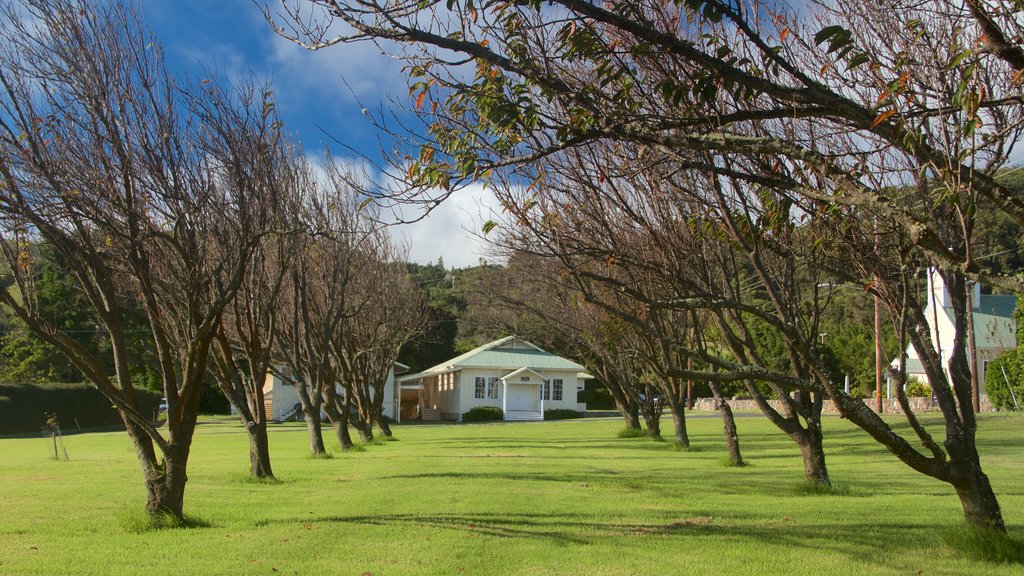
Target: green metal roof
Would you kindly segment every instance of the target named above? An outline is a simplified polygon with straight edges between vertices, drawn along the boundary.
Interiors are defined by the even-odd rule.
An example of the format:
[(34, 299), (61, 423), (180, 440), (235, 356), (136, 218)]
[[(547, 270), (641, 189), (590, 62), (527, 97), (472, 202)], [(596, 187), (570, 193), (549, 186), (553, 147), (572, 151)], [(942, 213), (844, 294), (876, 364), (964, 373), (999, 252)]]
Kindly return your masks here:
[(425, 376), (468, 368), (494, 368), (515, 370), (523, 367), (535, 370), (552, 370), (585, 371), (582, 365), (540, 349), (534, 345), (515, 336), (510, 336), (484, 345), (421, 372), (400, 377), (401, 381), (416, 379)]
[[(1010, 295), (996, 295), (982, 294), (973, 313), (973, 318), (975, 338), (975, 347), (979, 349), (1008, 349), (1016, 346), (1016, 323), (1012, 316), (1016, 306), (1016, 296)], [(944, 310), (951, 322), (953, 318), (953, 309), (947, 306)]]

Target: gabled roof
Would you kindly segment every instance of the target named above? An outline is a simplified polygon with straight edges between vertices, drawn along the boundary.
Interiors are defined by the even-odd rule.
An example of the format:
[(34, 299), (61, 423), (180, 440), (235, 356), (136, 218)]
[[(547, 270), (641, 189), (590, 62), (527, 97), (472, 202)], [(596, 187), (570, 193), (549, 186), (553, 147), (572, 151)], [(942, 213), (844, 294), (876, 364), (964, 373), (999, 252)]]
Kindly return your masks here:
[(544, 376), (530, 368), (524, 367), (502, 376), (500, 380), (513, 380), (525, 376), (528, 380), (531, 374), (537, 377), (537, 382), (540, 383), (544, 381)]
[[(973, 319), (975, 339), (975, 347), (979, 349), (1007, 349), (1016, 347), (1016, 323), (1012, 317), (1016, 306), (1016, 296), (1010, 295), (1000, 295), (982, 294), (973, 312)], [(944, 310), (951, 323), (954, 317), (953, 308), (944, 306)]]
[(584, 371), (584, 366), (546, 351), (516, 336), (509, 336), (484, 345), (416, 374), (404, 375), (398, 380), (409, 380), (431, 375), (469, 368), (490, 368), (514, 370), (526, 367), (535, 370), (551, 370)]

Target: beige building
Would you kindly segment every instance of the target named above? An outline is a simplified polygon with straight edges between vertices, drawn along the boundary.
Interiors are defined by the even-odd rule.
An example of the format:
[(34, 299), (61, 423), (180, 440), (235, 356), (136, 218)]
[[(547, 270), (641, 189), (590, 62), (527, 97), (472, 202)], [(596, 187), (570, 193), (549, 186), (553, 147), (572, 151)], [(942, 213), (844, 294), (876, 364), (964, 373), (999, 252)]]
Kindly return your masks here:
[(505, 420), (543, 420), (545, 410), (557, 409), (586, 410), (586, 404), (577, 401), (577, 393), (583, 389), (585, 379), (591, 378), (580, 364), (545, 351), (533, 344), (515, 336), (510, 336), (487, 344), (419, 373), (397, 377), (401, 398), (400, 419), (447, 420), (459, 421), (464, 413), (476, 407), (490, 406), (502, 408)]
[[(984, 384), (988, 363), (1001, 353), (1016, 347), (1016, 323), (1013, 317), (1017, 297), (1010, 295), (994, 295), (982, 294), (978, 284), (974, 284), (971, 293), (975, 356), (980, 394), (985, 395)], [(935, 270), (928, 270), (928, 302), (925, 312), (936, 351), (940, 354), (948, 377), (948, 368), (955, 333), (953, 321), (953, 310), (950, 296), (941, 276)], [(907, 346), (907, 375), (923, 382), (929, 382), (914, 346)]]

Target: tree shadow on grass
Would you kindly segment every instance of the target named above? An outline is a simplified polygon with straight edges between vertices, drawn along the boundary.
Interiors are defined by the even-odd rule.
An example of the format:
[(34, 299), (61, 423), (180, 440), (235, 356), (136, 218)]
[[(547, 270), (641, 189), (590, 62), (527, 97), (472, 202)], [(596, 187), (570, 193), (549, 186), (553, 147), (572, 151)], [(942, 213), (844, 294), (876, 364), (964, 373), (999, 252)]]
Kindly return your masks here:
[[(412, 527), (436, 530), (451, 530), (509, 540), (526, 539), (548, 540), (563, 544), (590, 545), (608, 538), (661, 538), (667, 540), (666, 545), (688, 547), (714, 546), (724, 540), (748, 541), (759, 546), (794, 552), (811, 548), (828, 556), (844, 556), (858, 561), (892, 569), (894, 563), (908, 562), (906, 553), (917, 551), (927, 557), (944, 548), (938, 536), (950, 528), (945, 525), (891, 522), (851, 523), (799, 523), (787, 516), (769, 518), (744, 515), (715, 516), (707, 510), (678, 511), (676, 517), (665, 517), (647, 522), (619, 522), (593, 515), (568, 515), (549, 513), (457, 513), (445, 512), (384, 515), (331, 515), (314, 518), (298, 518), (260, 521), (256, 525), (316, 523), (339, 525), (368, 525), (399, 529)], [(704, 545), (696, 540), (708, 540)]]

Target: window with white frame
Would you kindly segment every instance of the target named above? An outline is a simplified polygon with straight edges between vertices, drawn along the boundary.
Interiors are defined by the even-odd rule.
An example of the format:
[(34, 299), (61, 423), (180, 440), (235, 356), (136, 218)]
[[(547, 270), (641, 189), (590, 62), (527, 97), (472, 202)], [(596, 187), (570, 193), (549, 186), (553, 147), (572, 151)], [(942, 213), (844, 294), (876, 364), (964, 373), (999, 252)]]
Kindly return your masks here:
[(544, 398), (549, 400), (559, 401), (563, 400), (563, 389), (564, 387), (562, 379), (552, 379), (550, 382), (551, 391), (550, 389), (550, 398)]
[(486, 379), (483, 377), (476, 377), (474, 385), (474, 398), (479, 399), (483, 399), (485, 396), (485, 389)]
[(546, 381), (542, 381), (540, 388), (540, 400), (550, 400), (550, 385), (549, 381), (544, 380)]
[(487, 399), (498, 399), (498, 390), (499, 378), (495, 377), (491, 377), (487, 379)]

